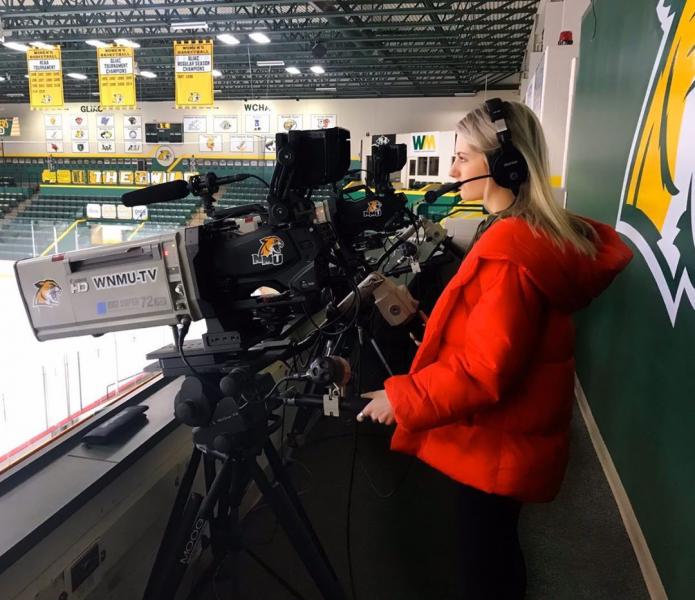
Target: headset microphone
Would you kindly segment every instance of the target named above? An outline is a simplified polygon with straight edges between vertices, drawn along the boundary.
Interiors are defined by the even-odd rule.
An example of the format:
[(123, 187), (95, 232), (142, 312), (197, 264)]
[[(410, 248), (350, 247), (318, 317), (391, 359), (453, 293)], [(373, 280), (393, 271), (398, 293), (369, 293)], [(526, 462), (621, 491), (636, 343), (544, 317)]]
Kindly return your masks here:
[(489, 178), (492, 176), (487, 174), (466, 179), (462, 181), (458, 181), (446, 184), (441, 186), (435, 190), (426, 191), (424, 198), (427, 203), (432, 203), (441, 196), (447, 193), (458, 190), (462, 186), (472, 181)]

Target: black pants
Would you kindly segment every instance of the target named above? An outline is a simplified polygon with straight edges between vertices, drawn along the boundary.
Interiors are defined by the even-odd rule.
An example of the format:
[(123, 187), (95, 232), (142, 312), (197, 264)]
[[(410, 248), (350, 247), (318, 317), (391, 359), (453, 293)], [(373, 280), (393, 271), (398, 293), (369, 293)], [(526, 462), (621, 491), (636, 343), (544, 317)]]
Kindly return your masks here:
[(513, 499), (486, 493), (465, 485), (460, 485), (458, 491), (458, 499), (460, 518), (460, 537), (462, 541), (462, 583), (465, 594), (462, 600), (520, 600), (524, 598), (526, 585), (526, 571), (517, 531), (518, 522), (522, 503)]

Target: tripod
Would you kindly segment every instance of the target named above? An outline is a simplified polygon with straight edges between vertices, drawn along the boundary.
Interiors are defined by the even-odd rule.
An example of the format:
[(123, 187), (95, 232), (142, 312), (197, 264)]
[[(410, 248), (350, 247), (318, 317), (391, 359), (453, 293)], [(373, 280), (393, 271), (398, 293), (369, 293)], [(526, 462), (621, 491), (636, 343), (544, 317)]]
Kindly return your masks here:
[[(227, 557), (231, 558), (230, 578), (237, 598), (239, 594), (238, 557), (243, 548), (239, 517), (239, 507), (250, 482), (254, 482), (286, 533), (290, 542), (325, 600), (342, 600), (346, 598), (328, 558), (270, 439), (270, 435), (277, 427), (280, 417), (271, 412), (282, 404), (323, 410), (325, 414), (337, 415), (341, 409), (356, 412), (363, 408), (361, 399), (341, 398), (337, 382), (345, 380), (347, 362), (326, 357), (312, 363), (309, 378), (316, 383), (330, 384), (328, 394), (300, 394), (272, 395), (277, 386), (269, 374), (257, 374), (249, 364), (238, 363), (221, 377), (217, 367), (205, 373), (189, 368), (195, 375), (185, 378), (175, 400), (175, 413), (179, 421), (193, 427), (194, 448), (179, 489), (144, 594), (144, 600), (172, 600), (194, 555), (205, 525), (209, 523), (211, 552), (218, 565)], [(201, 461), (204, 468), (206, 496), (191, 492)], [(266, 458), (272, 479), (268, 478), (259, 463), (262, 454)]]
[[(195, 447), (182, 480), (144, 595), (144, 600), (172, 600), (192, 558), (206, 521), (210, 527), (210, 544), (215, 561), (220, 562), (229, 555), (232, 559), (230, 573), (234, 593), (238, 598), (239, 590), (238, 557), (243, 548), (239, 517), (239, 507), (246, 489), (251, 480), (255, 482), (267, 503), (275, 513), (279, 522), (323, 597), (329, 600), (343, 600), (345, 596), (340, 586), (336, 575), (283, 466), (281, 459), (271, 441), (266, 438), (260, 445), (240, 444), (233, 448), (217, 470), (215, 457)], [(206, 488), (206, 497), (190, 492), (202, 457)], [(261, 454), (265, 455), (273, 478), (272, 482), (258, 463)]]

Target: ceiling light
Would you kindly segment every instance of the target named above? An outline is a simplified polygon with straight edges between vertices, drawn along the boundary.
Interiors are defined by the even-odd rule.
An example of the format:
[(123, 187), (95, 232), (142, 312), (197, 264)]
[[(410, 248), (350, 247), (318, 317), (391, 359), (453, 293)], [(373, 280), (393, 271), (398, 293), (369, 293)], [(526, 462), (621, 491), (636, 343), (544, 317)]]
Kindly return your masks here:
[(88, 77), (86, 75), (79, 73), (73, 72), (69, 72), (71, 73), (67, 73), (67, 76), (74, 79), (79, 80), (86, 80)]
[(270, 43), (271, 40), (268, 36), (261, 32), (254, 32), (250, 34), (249, 33), (249, 38), (256, 42), (260, 44), (263, 44)]
[(285, 64), (283, 60), (260, 60), (262, 61), (257, 61), (257, 66), (261, 67), (265, 67), (284, 66)]
[[(24, 74), (24, 77), (28, 79), (29, 77), (29, 75), (28, 74)], [(4, 78), (3, 79), (4, 81)]]
[(456, 97), (473, 97), (477, 95), (477, 92), (473, 91), (469, 92), (458, 92), (454, 93), (455, 98)]
[(290, 66), (285, 69), (289, 74), (296, 75), (300, 74), (300, 69), (294, 66)]
[(6, 81), (6, 78), (4, 76), (0, 76), (0, 82), (2, 82)]
[(141, 71), (140, 70), (139, 75), (145, 78), (152, 79), (157, 77), (157, 75), (153, 72), (145, 70), (146, 71)]
[(229, 45), (235, 45), (241, 43), (233, 34), (224, 33), (217, 35), (217, 39), (222, 42)]
[(38, 41), (40, 42), (30, 42), (30, 45), (36, 48), (51, 50), (55, 48), (53, 45), (42, 42)]
[(11, 42), (5, 42), (3, 45), (7, 48), (18, 51), (25, 52), (29, 50), (29, 46), (26, 45), (21, 43), (15, 42), (9, 41)]
[(333, 87), (317, 87), (316, 90), (318, 92), (333, 92), (337, 91), (337, 88)]
[(180, 22), (178, 23), (172, 23), (170, 27), (170, 31), (189, 30), (207, 30), (209, 25), (205, 22)]
[(213, 89), (214, 93), (220, 93), (223, 91), (220, 89), (214, 89), (214, 91)]
[(114, 40), (114, 42), (119, 45), (131, 48), (140, 48), (140, 44), (136, 42), (123, 38), (118, 38)]
[(221, 71), (214, 69), (212, 72), (213, 77), (216, 78), (222, 77), (223, 75)]
[(109, 46), (109, 44), (99, 40), (94, 39), (90, 39), (85, 41), (86, 44), (99, 48), (104, 48)]
[(24, 97), (24, 93), (18, 92), (13, 92), (11, 93), (7, 93), (6, 96), (9, 97)]
[(90, 95), (95, 96), (100, 96), (100, 92), (98, 91), (94, 91), (90, 93), (92, 94)]
[(316, 74), (324, 74), (325, 72), (324, 68), (322, 66), (318, 65), (314, 65), (310, 67), (311, 71)]

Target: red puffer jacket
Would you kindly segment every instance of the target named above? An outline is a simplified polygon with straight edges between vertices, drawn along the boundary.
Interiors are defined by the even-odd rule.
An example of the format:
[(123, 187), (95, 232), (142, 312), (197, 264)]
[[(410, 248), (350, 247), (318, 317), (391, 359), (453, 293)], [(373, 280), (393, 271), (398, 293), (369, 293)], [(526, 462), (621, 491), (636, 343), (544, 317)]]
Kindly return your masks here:
[(528, 501), (550, 501), (557, 495), (567, 462), (574, 379), (574, 330), (571, 314), (599, 295), (628, 263), (633, 255), (610, 226), (591, 221), (600, 238), (596, 260), (568, 248), (562, 251), (545, 235), (535, 232), (520, 218), (505, 218), (494, 223), (479, 239), (436, 303), (409, 374), (390, 377), (384, 384), (398, 424), (391, 442), (392, 449), (412, 454), (454, 479), (484, 491)]

